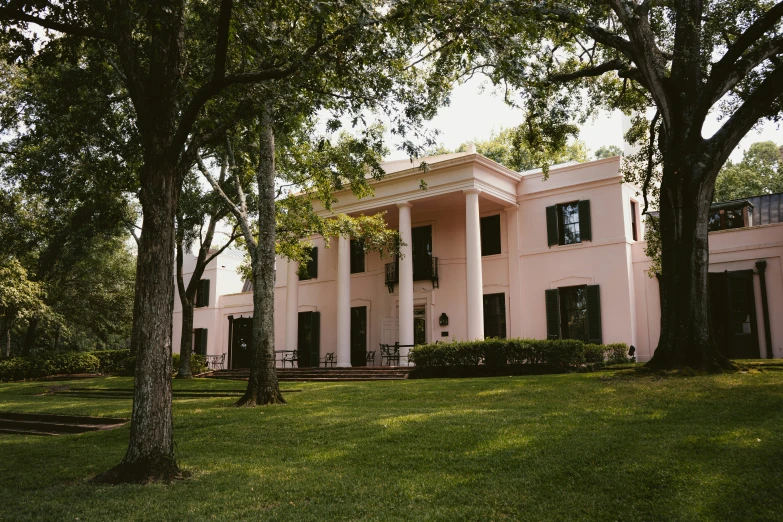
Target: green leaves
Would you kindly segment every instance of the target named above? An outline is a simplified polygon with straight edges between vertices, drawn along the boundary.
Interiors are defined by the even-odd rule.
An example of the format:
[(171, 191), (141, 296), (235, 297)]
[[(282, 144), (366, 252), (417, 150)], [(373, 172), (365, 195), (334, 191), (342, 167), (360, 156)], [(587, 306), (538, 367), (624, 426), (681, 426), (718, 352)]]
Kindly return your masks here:
[(713, 201), (723, 201), (779, 192), (783, 192), (783, 161), (781, 157), (783, 146), (779, 147), (771, 141), (753, 143), (745, 153), (741, 161), (737, 163), (730, 161), (721, 169), (716, 181)]

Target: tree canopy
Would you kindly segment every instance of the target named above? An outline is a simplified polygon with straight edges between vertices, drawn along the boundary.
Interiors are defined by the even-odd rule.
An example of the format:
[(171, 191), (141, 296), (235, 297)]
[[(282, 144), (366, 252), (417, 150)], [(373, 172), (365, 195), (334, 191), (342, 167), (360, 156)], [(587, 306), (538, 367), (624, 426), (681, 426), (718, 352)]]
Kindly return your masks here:
[(716, 181), (714, 199), (716, 201), (725, 201), (767, 194), (783, 192), (783, 145), (779, 146), (771, 141), (753, 143), (744, 153), (742, 160), (736, 163), (729, 160), (720, 171)]

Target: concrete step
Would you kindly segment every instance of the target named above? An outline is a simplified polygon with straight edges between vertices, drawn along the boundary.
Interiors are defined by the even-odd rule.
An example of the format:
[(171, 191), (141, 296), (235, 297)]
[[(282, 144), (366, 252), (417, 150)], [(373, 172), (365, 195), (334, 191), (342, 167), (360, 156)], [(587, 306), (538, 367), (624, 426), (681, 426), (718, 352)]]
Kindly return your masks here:
[(119, 419), (47, 414), (30, 414), (9, 412), (11, 413), (0, 413), (0, 430), (5, 433), (49, 435), (82, 433), (92, 431), (112, 429), (123, 425), (128, 422), (127, 419)]
[[(280, 368), (276, 370), (279, 382), (301, 382), (305, 381), (322, 382), (354, 381), (391, 380), (401, 380), (407, 378), (413, 367), (352, 367), (342, 368)], [(221, 379), (236, 380), (248, 380), (250, 371), (246, 369), (231, 369), (229, 370), (218, 370), (211, 373), (208, 377)]]

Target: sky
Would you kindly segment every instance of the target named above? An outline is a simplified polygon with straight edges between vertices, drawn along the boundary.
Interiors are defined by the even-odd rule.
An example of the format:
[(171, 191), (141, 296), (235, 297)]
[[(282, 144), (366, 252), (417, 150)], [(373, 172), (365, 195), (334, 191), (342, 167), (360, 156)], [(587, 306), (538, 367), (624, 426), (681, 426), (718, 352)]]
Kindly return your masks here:
[[(437, 115), (430, 123), (430, 127), (439, 130), (438, 142), (453, 150), (463, 143), (477, 139), (482, 140), (489, 138), (492, 132), (518, 125), (522, 120), (522, 111), (508, 107), (504, 102), (501, 95), (494, 93), (491, 84), (484, 79), (477, 76), (465, 83), (456, 87), (452, 93), (450, 105), (440, 109)], [(587, 122), (581, 129), (580, 138), (592, 153), (603, 145), (616, 145), (623, 148), (622, 114), (618, 111), (614, 113), (603, 113), (594, 120)], [(758, 141), (771, 140), (783, 145), (783, 128), (780, 124), (766, 123), (748, 134), (730, 157), (735, 161), (742, 159), (742, 152), (751, 144)], [(705, 124), (704, 135), (710, 137), (722, 124), (714, 117)], [(387, 159), (402, 159), (407, 156), (392, 145)]]

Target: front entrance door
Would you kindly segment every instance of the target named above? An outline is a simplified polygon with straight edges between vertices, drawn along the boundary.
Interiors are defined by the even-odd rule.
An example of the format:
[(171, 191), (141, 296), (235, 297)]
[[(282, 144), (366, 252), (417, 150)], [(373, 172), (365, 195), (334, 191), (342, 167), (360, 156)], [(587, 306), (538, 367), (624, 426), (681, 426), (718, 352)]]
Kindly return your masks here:
[(351, 366), (366, 366), (367, 362), (367, 306), (351, 307)]
[(752, 270), (737, 271), (709, 274), (709, 286), (710, 302), (714, 337), (724, 356), (734, 359), (741, 358), (759, 358), (760, 354), (756, 324), (755, 302)]
[(414, 309), (414, 345), (421, 345), (426, 344), (426, 310), (423, 308)]
[(320, 360), (320, 312), (299, 312), (298, 317), (298, 367), (318, 367)]
[(252, 318), (239, 318), (233, 320), (231, 332), (232, 339), (230, 339), (230, 368), (234, 369), (249, 368), (251, 360), (252, 338), (252, 328), (253, 322)]

